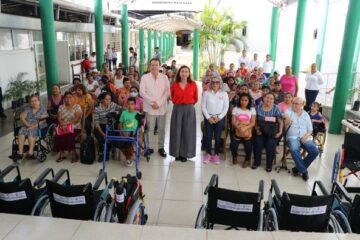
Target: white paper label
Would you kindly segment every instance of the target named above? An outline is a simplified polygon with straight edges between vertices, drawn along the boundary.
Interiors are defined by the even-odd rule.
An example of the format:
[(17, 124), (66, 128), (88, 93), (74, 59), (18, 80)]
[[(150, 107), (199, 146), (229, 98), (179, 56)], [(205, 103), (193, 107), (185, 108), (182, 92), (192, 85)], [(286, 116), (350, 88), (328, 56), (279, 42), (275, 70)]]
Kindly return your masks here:
[(125, 199), (125, 193), (121, 193), (123, 194), (116, 194), (116, 202), (119, 203), (123, 203)]
[(242, 204), (234, 203), (226, 201), (221, 200), (217, 200), (217, 208), (233, 211), (238, 212), (252, 212), (253, 210), (253, 204)]
[(320, 215), (326, 213), (326, 210), (327, 206), (326, 205), (314, 207), (304, 207), (296, 206), (292, 205), (291, 208), (290, 213), (296, 215), (307, 215), (305, 216)]
[(0, 199), (4, 201), (10, 202), (11, 201), (15, 201), (22, 200), (27, 198), (25, 191), (19, 191), (21, 192), (8, 193), (4, 193), (0, 192)]
[(60, 194), (53, 193), (54, 199), (57, 202), (67, 205), (75, 205), (86, 204), (85, 197), (85, 196), (66, 197), (64, 196), (58, 195)]

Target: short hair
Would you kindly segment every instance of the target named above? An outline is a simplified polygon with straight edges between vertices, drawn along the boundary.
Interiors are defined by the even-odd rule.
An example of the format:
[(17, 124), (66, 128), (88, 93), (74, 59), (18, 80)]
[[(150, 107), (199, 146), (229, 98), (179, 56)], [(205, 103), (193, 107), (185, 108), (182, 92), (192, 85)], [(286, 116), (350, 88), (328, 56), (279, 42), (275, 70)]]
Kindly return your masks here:
[(132, 102), (134, 102), (136, 105), (136, 99), (134, 97), (130, 97), (127, 99), (127, 103)]
[(155, 47), (155, 49), (159, 49), (159, 47)]
[(134, 50), (134, 49), (135, 48), (131, 47), (130, 46), (129, 51)]
[(263, 85), (261, 89), (263, 90), (266, 89), (270, 91), (271, 91), (271, 88), (269, 86), (265, 85)]
[(75, 90), (76, 92), (79, 88), (83, 93), (85, 95), (87, 93), (86, 88), (84, 85), (85, 84), (78, 84), (79, 85), (76, 85)]
[(314, 102), (311, 104), (317, 106), (317, 108), (320, 108), (321, 104), (318, 102)]
[(137, 91), (138, 92), (139, 92), (139, 88), (137, 86), (133, 86), (130, 88), (130, 92), (132, 89), (136, 89)]
[(131, 80), (127, 77), (124, 77), (123, 80), (123, 84), (126, 84), (124, 83)]
[(111, 98), (111, 94), (108, 92), (102, 92), (98, 97), (98, 98), (100, 101), (104, 100), (106, 96), (110, 96)]
[(64, 98), (68, 95), (74, 96), (72, 95), (74, 94), (70, 91), (66, 91), (64, 94)]
[(152, 58), (150, 61), (150, 65), (153, 61), (157, 61), (159, 64), (160, 67), (161, 63), (160, 59), (156, 58)]

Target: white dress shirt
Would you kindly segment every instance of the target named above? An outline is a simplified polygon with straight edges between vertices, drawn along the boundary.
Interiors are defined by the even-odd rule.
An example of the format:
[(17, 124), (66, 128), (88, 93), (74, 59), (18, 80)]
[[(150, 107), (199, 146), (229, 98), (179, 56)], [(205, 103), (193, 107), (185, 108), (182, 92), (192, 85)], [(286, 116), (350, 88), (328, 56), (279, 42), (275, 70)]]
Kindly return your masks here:
[(264, 61), (263, 64), (263, 72), (268, 74), (271, 73), (273, 67), (273, 63), (270, 59), (270, 61)]
[(246, 66), (249, 66), (249, 61), (248, 57), (246, 57), (240, 56), (239, 61), (238, 59), (239, 68), (241, 63), (245, 63)]
[(261, 64), (259, 60), (251, 60), (249, 64), (249, 68), (254, 69), (255, 67), (258, 68), (262, 65)]
[(312, 90), (319, 90), (320, 86), (320, 85), (324, 83), (321, 73), (318, 71), (312, 74), (311, 72), (307, 74), (305, 79), (306, 83), (305, 89)]
[(202, 100), (202, 112), (204, 115), (206, 119), (208, 119), (212, 116), (216, 116), (220, 119), (224, 118), (226, 115), (228, 111), (229, 105), (229, 99), (228, 94), (224, 91), (220, 89), (216, 93), (212, 90), (209, 90), (204, 93)]

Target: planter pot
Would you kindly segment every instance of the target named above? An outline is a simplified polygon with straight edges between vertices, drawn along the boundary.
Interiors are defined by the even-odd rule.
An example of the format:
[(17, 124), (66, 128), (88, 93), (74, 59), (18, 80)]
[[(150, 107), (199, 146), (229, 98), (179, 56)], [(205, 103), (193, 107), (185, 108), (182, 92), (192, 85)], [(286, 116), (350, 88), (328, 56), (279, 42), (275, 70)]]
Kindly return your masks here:
[(352, 109), (354, 111), (359, 111), (360, 105), (360, 100), (358, 100), (354, 101), (354, 103)]

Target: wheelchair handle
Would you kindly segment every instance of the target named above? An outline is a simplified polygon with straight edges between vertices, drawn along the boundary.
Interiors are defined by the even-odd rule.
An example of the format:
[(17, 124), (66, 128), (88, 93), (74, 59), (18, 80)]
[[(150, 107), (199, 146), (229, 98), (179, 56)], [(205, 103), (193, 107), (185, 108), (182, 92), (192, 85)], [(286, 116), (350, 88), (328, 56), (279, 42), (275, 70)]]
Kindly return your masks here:
[(259, 202), (263, 199), (264, 189), (264, 180), (260, 180), (259, 182), (259, 186), (258, 191), (260, 194), (260, 199), (258, 199), (258, 203)]
[(69, 170), (67, 169), (60, 169), (55, 175), (52, 180), (54, 182), (58, 182), (62, 176), (66, 173), (67, 177), (68, 184), (70, 185), (70, 181)]
[(21, 180), (21, 176), (20, 171), (18, 166), (14, 165), (10, 165), (8, 166), (1, 172), (0, 176), (0, 180), (1, 180), (7, 175), (15, 169), (16, 169), (17, 173), (17, 180)]
[(281, 199), (281, 193), (277, 183), (275, 179), (271, 179), (271, 186), (270, 191), (271, 193), (273, 189), (274, 190), (275, 196), (279, 199)]
[(334, 183), (332, 187), (331, 192), (336, 194), (337, 192), (338, 191), (341, 195), (343, 197), (349, 202), (352, 203), (352, 199), (347, 191), (343, 185), (338, 182), (334, 182)]
[(47, 174), (51, 173), (51, 177), (54, 178), (54, 172), (52, 168), (48, 168), (44, 170), (38, 177), (35, 181), (33, 185), (34, 187), (38, 187), (39, 189), (45, 182), (45, 178), (49, 175)]
[(105, 171), (101, 171), (101, 172), (98, 178), (94, 184), (93, 186), (93, 190), (98, 190), (98, 188), (99, 188), (101, 184), (104, 180), (105, 178), (105, 182), (106, 186), (108, 184), (107, 173)]
[(321, 191), (323, 195), (330, 195), (330, 194), (326, 188), (325, 188), (324, 184), (320, 181), (315, 181), (314, 183), (312, 192), (315, 193), (315, 189), (317, 185), (318, 185), (318, 186)]
[(204, 193), (206, 196), (210, 187), (218, 187), (218, 176), (217, 174), (213, 174), (209, 182), (209, 183), (206, 188), (204, 192)]

